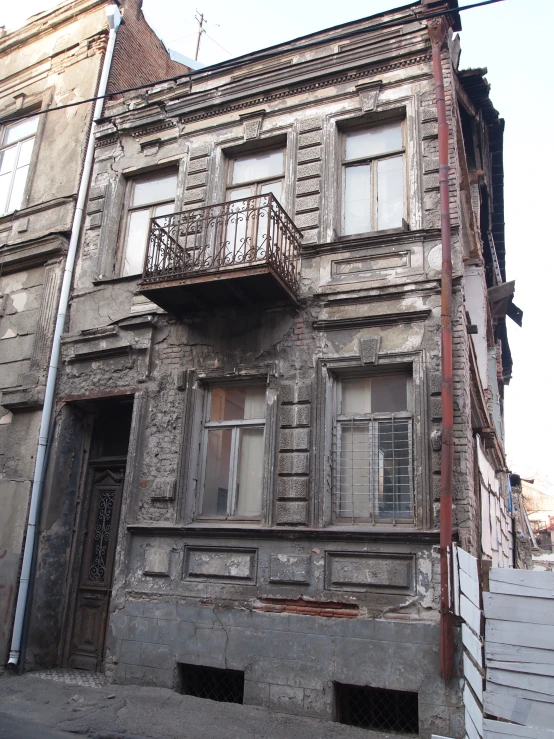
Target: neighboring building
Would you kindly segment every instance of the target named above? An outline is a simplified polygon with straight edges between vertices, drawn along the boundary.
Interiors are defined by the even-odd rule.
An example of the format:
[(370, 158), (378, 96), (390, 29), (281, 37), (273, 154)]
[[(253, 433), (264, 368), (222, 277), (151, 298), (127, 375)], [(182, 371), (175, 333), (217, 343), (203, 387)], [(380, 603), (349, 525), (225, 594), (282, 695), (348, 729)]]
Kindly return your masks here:
[(554, 539), (554, 493), (551, 486), (540, 480), (532, 480), (521, 478), (521, 493), (528, 519), (536, 539), (536, 543), (539, 548), (546, 551), (552, 552)]
[[(458, 680), (442, 682), (439, 672), (439, 506), (441, 483), (441, 228), (437, 108), (428, 26), (415, 18), (423, 6), (418, 3), (334, 28), (195, 72), (189, 77), (107, 104), (97, 134), (96, 158), (68, 320), (42, 520), (26, 663), (100, 669), (116, 681), (177, 687), (189, 693), (391, 730), (459, 737), (465, 732)], [(505, 286), (501, 120), (491, 103), (483, 70), (458, 71), (459, 41), (449, 33), (442, 55), (449, 132), (454, 306), (454, 536), (466, 551), (508, 566), (512, 543), (503, 434), (502, 388), (512, 372), (504, 318), (513, 312), (513, 285)]]
[[(0, 62), (3, 78), (0, 82), (0, 501), (0, 650), (3, 665), (9, 644), (34, 465), (45, 386), (64, 266), (93, 110), (93, 102), (44, 113), (44, 111), (95, 97), (108, 37), (107, 0), (74, 0), (31, 18), (24, 27), (0, 36)], [(108, 91), (189, 72), (187, 68), (172, 61), (165, 48), (145, 22), (138, 0), (127, 0), (121, 7), (123, 19), (118, 33)]]

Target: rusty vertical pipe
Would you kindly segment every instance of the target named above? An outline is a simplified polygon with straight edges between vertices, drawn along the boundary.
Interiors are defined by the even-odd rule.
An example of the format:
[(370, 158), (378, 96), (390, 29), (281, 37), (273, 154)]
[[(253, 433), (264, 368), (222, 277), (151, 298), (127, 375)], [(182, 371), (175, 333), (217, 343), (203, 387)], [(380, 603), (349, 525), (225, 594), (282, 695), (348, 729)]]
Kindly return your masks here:
[(453, 675), (453, 625), (451, 579), (453, 474), (454, 445), (453, 432), (453, 375), (452, 320), (452, 263), (449, 194), (449, 132), (446, 108), (441, 52), (448, 27), (448, 21), (444, 18), (429, 20), (428, 27), (432, 48), (432, 58), (438, 119), (439, 175), (441, 220), (442, 262), (441, 285), (441, 364), (442, 384), (441, 388), (442, 408), (441, 473), (440, 508), (440, 565), (441, 587), (440, 631), (440, 665), (442, 678), (447, 680)]

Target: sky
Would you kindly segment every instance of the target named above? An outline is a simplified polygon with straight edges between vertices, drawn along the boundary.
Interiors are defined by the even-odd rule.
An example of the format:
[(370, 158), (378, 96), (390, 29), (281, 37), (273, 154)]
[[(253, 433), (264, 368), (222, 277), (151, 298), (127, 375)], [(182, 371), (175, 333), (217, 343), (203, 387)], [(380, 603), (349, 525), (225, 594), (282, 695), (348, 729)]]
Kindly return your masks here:
[[(514, 362), (513, 379), (505, 390), (506, 444), (510, 469), (522, 476), (540, 478), (554, 487), (554, 394), (549, 387), (554, 357), (554, 332), (549, 327), (547, 295), (554, 287), (554, 249), (547, 214), (554, 210), (554, 193), (548, 173), (554, 171), (554, 139), (552, 132), (554, 117), (554, 77), (551, 53), (554, 0), (506, 0), (495, 4), (462, 12), (461, 55), (460, 68), (487, 67), (493, 103), (506, 122), (504, 155), (507, 280), (516, 279), (515, 302), (524, 312), (522, 329), (508, 319), (509, 339)], [(201, 42), (199, 61), (212, 64), (326, 28), (367, 16), (404, 4), (403, 0), (303, 0), (280, 0), (276, 3), (220, 0), (195, 0), (196, 4), (175, 0), (144, 0), (143, 9), (148, 20), (167, 46), (189, 57), (194, 57), (197, 30), (196, 11), (202, 12), (207, 20)], [(14, 29), (32, 14), (56, 6), (47, 0), (26, 0), (0, 10), (0, 24)], [(460, 0), (460, 5), (470, 4), (475, 0)]]

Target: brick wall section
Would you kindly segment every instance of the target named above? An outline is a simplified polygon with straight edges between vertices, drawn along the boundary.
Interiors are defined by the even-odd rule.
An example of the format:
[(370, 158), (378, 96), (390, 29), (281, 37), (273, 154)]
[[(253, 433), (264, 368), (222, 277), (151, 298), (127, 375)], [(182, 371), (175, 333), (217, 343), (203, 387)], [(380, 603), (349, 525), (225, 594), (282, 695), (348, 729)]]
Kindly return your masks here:
[(454, 483), (453, 487), (454, 527), (458, 529), (461, 547), (477, 556), (479, 543), (478, 530), (479, 511), (474, 484), (474, 453), (471, 414), (469, 346), (469, 337), (466, 330), (465, 319), (465, 310), (460, 289), (454, 295), (453, 350), (454, 438)]
[(445, 49), (442, 55), (442, 61), (447, 119), (449, 122), (449, 199), (451, 223), (452, 227), (459, 226), (461, 210), (459, 198), (460, 188), (458, 166), (459, 159), (458, 154), (456, 130), (456, 122), (458, 114), (458, 109), (456, 101), (456, 94), (454, 88), (452, 63), (449, 52)]
[(164, 45), (147, 23), (141, 8), (143, 0), (125, 0), (122, 9), (122, 22), (118, 30), (115, 49), (108, 82), (108, 92), (127, 88), (175, 76), (186, 74), (190, 68), (170, 59), (169, 55)]
[(288, 599), (269, 599), (269, 598), (254, 604), (253, 609), (257, 611), (272, 613), (293, 613), (303, 615), (320, 616), (326, 618), (357, 618), (360, 614), (360, 608), (356, 605), (351, 606), (336, 602), (319, 602), (301, 599), (294, 600)]

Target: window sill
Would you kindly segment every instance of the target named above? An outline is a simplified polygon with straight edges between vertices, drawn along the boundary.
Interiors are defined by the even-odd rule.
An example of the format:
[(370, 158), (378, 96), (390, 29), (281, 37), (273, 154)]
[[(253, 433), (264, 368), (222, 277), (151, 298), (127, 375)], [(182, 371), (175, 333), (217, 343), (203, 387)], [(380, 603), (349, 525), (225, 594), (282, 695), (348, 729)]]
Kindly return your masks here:
[(113, 277), (97, 277), (91, 281), (94, 286), (106, 284), (114, 284), (138, 281), (141, 279), (141, 273), (136, 273), (138, 274)]
[(202, 537), (221, 536), (226, 538), (254, 536), (259, 539), (321, 541), (379, 541), (391, 543), (408, 543), (417, 542), (428, 546), (438, 544), (440, 540), (440, 532), (436, 530), (422, 530), (414, 526), (408, 527), (374, 526), (370, 527), (334, 525), (325, 528), (285, 527), (269, 527), (263, 524), (252, 524), (224, 521), (220, 523), (202, 523), (198, 522), (180, 525), (152, 523), (128, 524), (127, 528), (132, 534), (145, 536), (162, 535), (174, 536), (176, 535)]
[(410, 232), (410, 229), (401, 226), (390, 229), (385, 229), (346, 235), (339, 235), (336, 240), (340, 242), (348, 241), (371, 238)]

